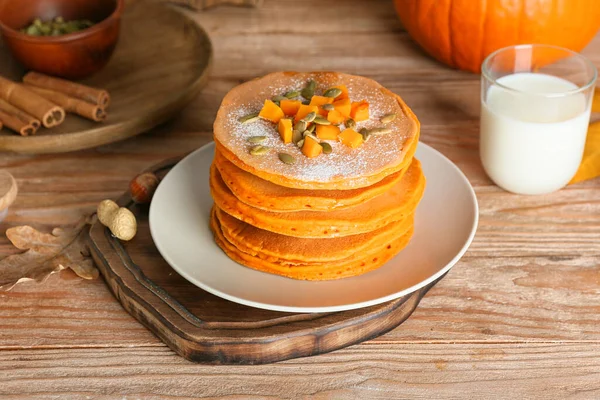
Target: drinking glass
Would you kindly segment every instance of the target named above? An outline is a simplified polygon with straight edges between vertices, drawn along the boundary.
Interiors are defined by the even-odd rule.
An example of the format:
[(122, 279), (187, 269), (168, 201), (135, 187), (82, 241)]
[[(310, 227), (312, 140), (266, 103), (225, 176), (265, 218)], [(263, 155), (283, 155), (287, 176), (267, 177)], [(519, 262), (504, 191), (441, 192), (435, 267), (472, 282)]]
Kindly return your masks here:
[(489, 177), (499, 186), (509, 191), (520, 194), (541, 194), (553, 192), (565, 186), (576, 173), (582, 159), (597, 73), (595, 66), (586, 57), (567, 49), (549, 45), (530, 44), (506, 47), (491, 54), (482, 63), (481, 88), (480, 156), (484, 168)]

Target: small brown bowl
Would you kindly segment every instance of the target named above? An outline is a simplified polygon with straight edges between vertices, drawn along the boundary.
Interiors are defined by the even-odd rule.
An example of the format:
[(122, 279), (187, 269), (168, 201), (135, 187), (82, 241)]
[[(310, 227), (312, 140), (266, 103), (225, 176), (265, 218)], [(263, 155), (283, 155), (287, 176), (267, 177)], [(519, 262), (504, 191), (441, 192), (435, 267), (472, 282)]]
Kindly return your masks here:
[[(108, 62), (116, 46), (120, 28), (120, 20), (125, 0), (0, 0), (0, 31), (5, 43), (13, 55), (25, 68), (52, 75), (72, 79), (82, 79), (102, 69)], [(76, 32), (59, 36), (30, 36), (19, 31), (32, 23), (35, 18), (50, 20), (61, 15), (66, 20), (88, 19), (95, 23), (92, 27)]]

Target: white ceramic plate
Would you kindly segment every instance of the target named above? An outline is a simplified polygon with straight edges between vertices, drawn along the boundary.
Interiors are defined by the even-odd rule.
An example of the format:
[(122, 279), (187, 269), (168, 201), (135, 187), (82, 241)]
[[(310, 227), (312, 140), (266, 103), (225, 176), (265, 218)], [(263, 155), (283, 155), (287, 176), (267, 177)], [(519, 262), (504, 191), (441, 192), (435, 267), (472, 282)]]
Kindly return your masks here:
[(149, 216), (151, 235), (161, 255), (179, 274), (195, 285), (215, 295), (244, 305), (278, 311), (295, 312), (333, 312), (370, 306), (406, 295), (430, 283), (448, 271), (466, 251), (474, 236), (478, 221), (478, 208), (474, 191), (463, 173), (448, 159), (427, 145), (420, 143), (416, 155), (421, 162), (427, 181), (425, 193), (416, 213), (414, 236), (408, 246), (398, 255), (379, 269), (357, 277), (321, 282), (300, 281), (252, 270), (229, 259), (214, 242), (209, 226), (210, 209), (213, 203), (209, 188), (209, 167), (213, 159), (214, 147), (211, 143), (192, 153), (175, 166), (161, 182), (152, 200)]

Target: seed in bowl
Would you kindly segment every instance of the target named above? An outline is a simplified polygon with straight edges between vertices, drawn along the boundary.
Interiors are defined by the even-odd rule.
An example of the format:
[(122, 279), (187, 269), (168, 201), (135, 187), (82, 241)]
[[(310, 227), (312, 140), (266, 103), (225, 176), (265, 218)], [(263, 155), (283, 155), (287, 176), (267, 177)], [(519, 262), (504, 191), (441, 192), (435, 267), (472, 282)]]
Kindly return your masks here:
[(37, 18), (28, 26), (22, 29), (21, 32), (31, 36), (57, 36), (77, 32), (88, 28), (94, 25), (94, 23), (87, 19), (77, 20), (65, 21), (63, 17), (59, 16), (50, 21), (43, 21), (39, 18)]

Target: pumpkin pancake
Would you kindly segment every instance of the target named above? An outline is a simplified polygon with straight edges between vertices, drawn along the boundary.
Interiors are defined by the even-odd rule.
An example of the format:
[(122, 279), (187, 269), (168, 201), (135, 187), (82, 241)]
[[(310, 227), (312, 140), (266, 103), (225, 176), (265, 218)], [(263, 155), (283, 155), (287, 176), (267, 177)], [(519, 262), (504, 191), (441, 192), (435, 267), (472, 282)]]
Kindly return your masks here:
[(329, 280), (356, 276), (378, 268), (388, 261), (408, 244), (413, 232), (412, 224), (406, 233), (378, 249), (373, 249), (362, 256), (352, 260), (346, 259), (321, 263), (290, 265), (285, 265), (275, 262), (271, 262), (246, 253), (240, 250), (226, 239), (213, 209), (210, 221), (217, 245), (233, 260), (245, 266), (261, 271), (301, 280)]
[(255, 227), (284, 235), (308, 238), (329, 238), (366, 233), (380, 228), (393, 222), (401, 220), (414, 213), (424, 191), (425, 183), (425, 178), (422, 172), (420, 162), (414, 158), (412, 163), (400, 181), (383, 194), (363, 203), (351, 207), (327, 212), (319, 211), (278, 212), (262, 210), (248, 205), (241, 201), (232, 193), (224, 182), (214, 164), (210, 168), (210, 183), (211, 193), (216, 205), (225, 212)]
[(399, 182), (407, 168), (387, 176), (382, 180), (369, 187), (346, 190), (311, 190), (295, 189), (277, 185), (249, 173), (239, 168), (225, 158), (217, 151), (215, 155), (214, 163), (226, 185), (239, 200), (249, 205), (263, 210), (280, 212), (309, 210), (318, 211), (327, 211), (349, 207), (369, 200), (385, 192)]
[(215, 214), (219, 222), (224, 237), (232, 244), (245, 253), (273, 262), (277, 262), (286, 265), (320, 263), (345, 259), (357, 258), (373, 249), (380, 248), (389, 244), (389, 242), (405, 234), (413, 224), (413, 219), (412, 215), (400, 221), (394, 222), (374, 231), (368, 233), (336, 238), (322, 239), (312, 239), (298, 238), (282, 235), (257, 228), (233, 217), (219, 209), (215, 205)]
[[(417, 145), (419, 133), (419, 121), (401, 98), (371, 79), (333, 72), (298, 73), (294, 72), (278, 72), (237, 86), (226, 95), (220, 107), (214, 125), (214, 137), (217, 150), (237, 167), (263, 179), (278, 185), (298, 189), (327, 190), (352, 189), (370, 186), (408, 166), (411, 160), (409, 154)], [(285, 144), (281, 139), (276, 127), (272, 122), (261, 119), (253, 122), (241, 123), (240, 118), (259, 111), (266, 99), (305, 87), (309, 80), (316, 82), (316, 95), (322, 95), (325, 90), (335, 85), (346, 85), (350, 99), (354, 102), (365, 101), (369, 103), (369, 119), (357, 123), (356, 129), (382, 127), (381, 118), (386, 115), (395, 114), (396, 118), (384, 126), (392, 132), (386, 134), (374, 136), (357, 148), (351, 148), (335, 140), (328, 142), (332, 148), (331, 153), (319, 155), (313, 158), (305, 157), (298, 147), (292, 143)], [(265, 135), (265, 140), (260, 144), (269, 148), (268, 153), (260, 156), (250, 154), (248, 138)], [(278, 155), (281, 151), (294, 157), (295, 163), (289, 164), (280, 161)]]

